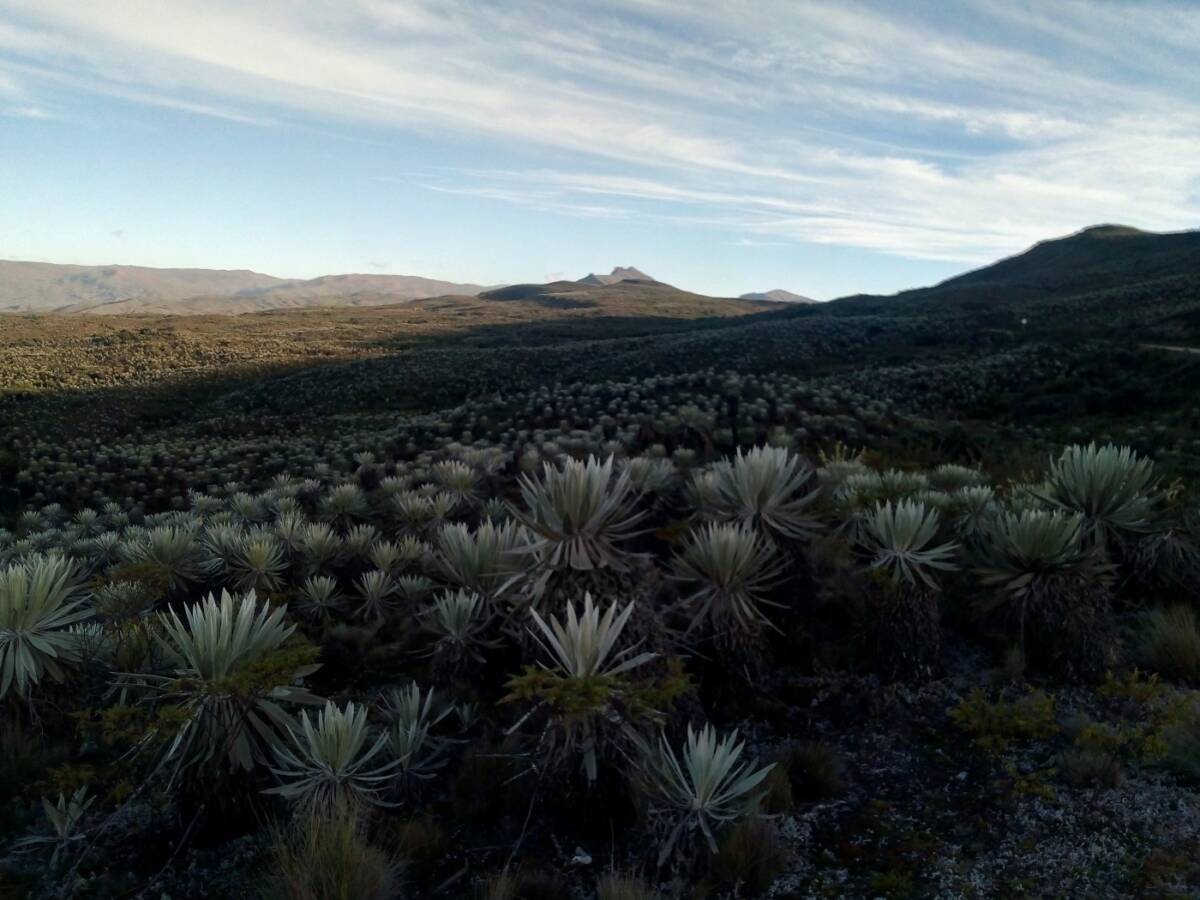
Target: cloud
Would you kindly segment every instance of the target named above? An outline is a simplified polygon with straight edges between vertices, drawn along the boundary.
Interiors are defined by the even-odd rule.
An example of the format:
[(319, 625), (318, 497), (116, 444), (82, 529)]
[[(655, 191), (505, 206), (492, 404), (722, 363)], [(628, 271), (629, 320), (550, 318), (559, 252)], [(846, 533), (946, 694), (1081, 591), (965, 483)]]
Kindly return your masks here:
[(745, 247), (777, 247), (788, 246), (788, 242), (784, 241), (763, 240), (748, 238), (742, 238), (728, 243), (732, 246)]
[(0, 70), (0, 97), (16, 98), (23, 96), (23, 92), (14, 78)]
[(970, 0), (954, 7), (844, 2), (640, 0), (487, 3), (476, 0), (348, 0), (339, 4), (253, 5), (224, 0), (127, 0), (120, 4), (0, 0), (0, 97), (10, 71), (29, 81), (253, 125), (414, 130), (485, 147), (501, 146), (551, 162), (517, 171), (473, 169), (401, 176), (431, 191), (502, 203), (546, 214), (618, 220), (639, 219), (728, 230), (731, 241), (834, 243), (915, 258), (974, 263), (1020, 249), (1037, 239), (1103, 220), (1160, 229), (1192, 227), (1200, 213), (1200, 105), (1194, 49), (1200, 42), (1200, 7), (1150, 1), (1136, 9), (1094, 0), (1065, 0), (1052, 6), (1027, 0)]
[(0, 107), (0, 114), (11, 117), (42, 120), (48, 120), (58, 118), (54, 114), (39, 106), (33, 105), (25, 105), (27, 106)]
[(503, 202), (542, 212), (563, 214), (585, 218), (618, 219), (628, 218), (629, 212), (618, 207), (571, 201), (564, 192), (534, 189), (518, 189), (494, 186), (474, 186), (468, 185), (456, 186), (426, 183), (421, 186), (435, 192)]

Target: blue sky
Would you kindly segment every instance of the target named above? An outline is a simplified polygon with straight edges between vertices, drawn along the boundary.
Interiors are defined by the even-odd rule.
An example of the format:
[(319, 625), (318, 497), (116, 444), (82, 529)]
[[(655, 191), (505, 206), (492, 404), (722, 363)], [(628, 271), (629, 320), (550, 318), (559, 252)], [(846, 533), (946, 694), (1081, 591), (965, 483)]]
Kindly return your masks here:
[(393, 272), (484, 283), (542, 281), (630, 264), (687, 289), (725, 295), (781, 287), (822, 299), (858, 291), (887, 292), (932, 282), (1090, 224), (1114, 221), (1159, 231), (1200, 225), (1200, 4), (1037, 0), (877, 3), (668, 0), (509, 0), (234, 2), (227, 0), (0, 0), (0, 259), (250, 269), (293, 278), (336, 272)]

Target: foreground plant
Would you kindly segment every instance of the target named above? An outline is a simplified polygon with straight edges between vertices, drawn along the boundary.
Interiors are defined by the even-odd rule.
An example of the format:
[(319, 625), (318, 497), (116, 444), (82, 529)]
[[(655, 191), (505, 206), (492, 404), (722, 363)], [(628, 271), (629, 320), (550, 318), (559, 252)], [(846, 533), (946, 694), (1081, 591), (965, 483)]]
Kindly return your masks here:
[(370, 762), (388, 746), (388, 736), (385, 732), (370, 746), (366, 709), (351, 702), (342, 710), (328, 700), (314, 722), (303, 712), (297, 727), (289, 726), (287, 742), (282, 741), (274, 746), (275, 765), (270, 770), (284, 783), (267, 791), (326, 815), (337, 808), (380, 802), (380, 792), (389, 780), (398, 763), (394, 761), (371, 767)]
[(807, 511), (820, 494), (813, 466), (783, 447), (761, 446), (744, 453), (739, 447), (735, 459), (717, 462), (693, 483), (693, 491), (701, 506), (701, 513), (722, 521), (735, 522), (753, 527), (766, 536), (776, 539), (807, 540), (820, 530), (820, 523)]
[(46, 676), (60, 682), (65, 678), (66, 668), (79, 660), (79, 638), (69, 630), (72, 625), (90, 617), (93, 611), (85, 602), (73, 562), (61, 556), (47, 556), (12, 564), (0, 571), (0, 701), (12, 691), (23, 697)]
[(300, 589), (297, 604), (297, 611), (308, 618), (320, 621), (327, 621), (340, 611), (344, 598), (335, 579), (329, 576), (311, 576), (304, 581)]
[(710, 724), (697, 733), (689, 724), (681, 760), (663, 735), (657, 756), (650, 765), (647, 773), (655, 793), (651, 813), (666, 820), (669, 830), (659, 856), (659, 866), (665, 864), (672, 854), (701, 836), (713, 854), (718, 850), (717, 833), (725, 826), (757, 810), (760, 797), (759, 787), (775, 764), (759, 767), (749, 762), (740, 762), (745, 743), (737, 741), (737, 730), (721, 738)]
[(506, 522), (499, 525), (486, 521), (473, 531), (461, 523), (444, 525), (438, 534), (437, 563), (443, 574), (452, 584), (494, 600), (515, 575), (523, 571), (528, 557), (524, 553), (530, 542), (530, 536), (524, 527), (512, 522)]
[(355, 614), (365, 621), (381, 621), (393, 607), (397, 588), (396, 584), (386, 572), (374, 570), (361, 574), (357, 582), (357, 589), (361, 602)]
[(939, 586), (932, 573), (936, 571), (952, 571), (958, 568), (952, 561), (958, 545), (951, 542), (934, 544), (939, 528), (939, 517), (935, 511), (929, 510), (919, 501), (902, 500), (893, 505), (891, 501), (876, 506), (874, 513), (865, 519), (863, 543), (872, 555), (870, 567), (887, 575), (894, 584), (917, 588), (923, 586), (931, 590), (937, 590)]
[(865, 601), (860, 628), (880, 666), (887, 674), (904, 676), (926, 673), (938, 658), (941, 642), (940, 584), (936, 574), (957, 570), (958, 566), (953, 562), (958, 546), (955, 542), (939, 541), (940, 516), (919, 499), (880, 503), (862, 519), (858, 544), (868, 557), (868, 572), (874, 577), (868, 580), (862, 592)]
[(541, 480), (522, 475), (519, 483), (526, 510), (513, 509), (513, 515), (534, 534), (528, 549), (547, 567), (589, 570), (600, 567), (624, 568), (624, 554), (619, 544), (636, 534), (635, 527), (645, 514), (635, 510), (637, 495), (628, 471), (614, 475), (614, 460), (610, 455), (603, 463), (590, 455), (586, 463), (567, 458), (560, 469), (545, 463)]
[(499, 645), (494, 641), (487, 638), (487, 631), (491, 618), (483, 598), (476, 593), (460, 590), (456, 592), (446, 591), (436, 599), (424, 618), (425, 627), (436, 638), (426, 652), (433, 660), (435, 668), (443, 672), (460, 672), (472, 662), (479, 663), (484, 661), (483, 650)]
[(388, 733), (388, 747), (396, 768), (395, 776), (401, 790), (411, 790), (421, 782), (430, 780), (444, 764), (440, 746), (431, 736), (431, 729), (449, 715), (451, 709), (435, 712), (435, 695), (432, 688), (423, 694), (418, 684), (414, 681), (407, 688), (392, 691), (382, 704), (384, 712), (391, 721)]
[(154, 567), (166, 576), (170, 591), (178, 591), (190, 583), (200, 580), (204, 572), (205, 556), (203, 548), (196, 538), (195, 530), (189, 527), (162, 525), (146, 532), (138, 538), (125, 544), (121, 552), (125, 561), (132, 564)]
[(1138, 457), (1131, 448), (1108, 445), (1100, 447), (1093, 443), (1086, 446), (1074, 445), (1065, 449), (1057, 461), (1053, 461), (1041, 498), (1056, 508), (1081, 514), (1086, 538), (1106, 546), (1118, 546), (1131, 536), (1146, 533), (1152, 529), (1157, 500), (1152, 461)]
[(683, 604), (690, 617), (688, 632), (703, 628), (711, 629), (719, 641), (746, 644), (764, 627), (773, 627), (761, 607), (765, 604), (765, 594), (783, 569), (775, 547), (746, 524), (710, 524), (689, 535), (674, 561), (675, 577), (691, 589), (684, 595)]
[(69, 800), (60, 792), (57, 803), (53, 804), (44, 796), (41, 801), (45, 816), (53, 832), (48, 835), (37, 835), (25, 838), (16, 843), (16, 849), (27, 851), (42, 847), (51, 847), (49, 863), (52, 869), (56, 866), (62, 854), (83, 840), (86, 836), (79, 826), (95, 798), (87, 796), (89, 788), (85, 785), (76, 789)]
[(219, 601), (212, 595), (186, 608), (182, 618), (174, 611), (160, 615), (160, 644), (175, 669), (171, 675), (130, 674), (120, 679), (124, 687), (148, 687), (156, 701), (178, 708), (181, 718), (163, 756), (163, 763), (173, 766), (172, 781), (182, 773), (209, 764), (247, 770), (270, 759), (270, 746), (293, 723), (280, 703), (319, 704), (324, 701), (294, 684), (316, 670), (315, 649), (303, 644), (286, 646), (296, 627), (285, 622), (286, 607), (259, 606), (253, 591), (245, 595), (232, 595), (224, 590)]
[(631, 736), (631, 725), (621, 710), (628, 686), (622, 676), (654, 659), (656, 654), (645, 652), (634, 655), (632, 646), (617, 650), (622, 632), (634, 610), (633, 603), (621, 610), (615, 603), (602, 613), (585, 594), (582, 613), (577, 615), (574, 605), (568, 603), (565, 622), (552, 617), (548, 624), (533, 609), (530, 613), (538, 632), (533, 633), (549, 660), (510, 680), (510, 699), (535, 700), (535, 707), (509, 731), (516, 731), (532, 713), (544, 708), (548, 714), (542, 745), (545, 762), (555, 766), (577, 755), (589, 782), (597, 780), (598, 760), (613, 739)]
[(286, 567), (283, 548), (275, 538), (269, 535), (254, 535), (243, 538), (239, 543), (229, 564), (230, 575), (235, 586), (242, 591), (251, 590), (266, 593), (278, 591), (283, 587), (283, 577)]
[[(1035, 634), (1055, 657), (1074, 645), (1076, 657), (1090, 653), (1080, 645), (1094, 644), (1105, 625), (1108, 609), (1108, 591), (1113, 582), (1115, 569), (1097, 544), (1084, 541), (1085, 523), (1082, 515), (1026, 508), (1018, 513), (1001, 513), (984, 530), (979, 544), (976, 572), (981, 584), (993, 593), (980, 604), (984, 610), (1002, 607), (1011, 608), (1017, 620), (1022, 651), (1029, 633)], [(1069, 639), (1065, 642), (1056, 640), (1056, 636)]]

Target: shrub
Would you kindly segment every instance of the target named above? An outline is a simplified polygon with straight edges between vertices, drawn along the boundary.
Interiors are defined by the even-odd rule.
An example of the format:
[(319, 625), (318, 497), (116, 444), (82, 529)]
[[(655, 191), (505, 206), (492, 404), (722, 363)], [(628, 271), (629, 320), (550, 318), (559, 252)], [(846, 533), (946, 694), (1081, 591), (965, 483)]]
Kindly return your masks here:
[(397, 896), (401, 883), (402, 868), (399, 860), (368, 842), (365, 828), (355, 812), (348, 810), (336, 810), (330, 815), (310, 814), (297, 818), (289, 828), (273, 828), (269, 853), (273, 871), (267, 876), (263, 894), (264, 900), (392, 900)]
[(597, 900), (659, 900), (662, 896), (656, 888), (642, 879), (635, 876), (612, 873), (601, 878), (596, 886)]
[(426, 814), (398, 820), (389, 816), (385, 826), (379, 830), (386, 846), (392, 849), (417, 876), (435, 868), (445, 860), (446, 855), (452, 848), (451, 841), (445, 830), (431, 814)]
[(1124, 780), (1124, 767), (1120, 759), (1109, 753), (1092, 748), (1073, 748), (1063, 752), (1058, 759), (1058, 771), (1069, 784), (1076, 787), (1092, 787), (1113, 788), (1119, 786)]
[(1135, 639), (1134, 655), (1139, 664), (1168, 677), (1193, 684), (1200, 684), (1200, 627), (1191, 606), (1177, 604), (1163, 609), (1152, 610), (1144, 615)]
[(493, 877), (484, 887), (481, 893), (481, 900), (560, 900), (571, 895), (570, 887), (558, 875), (536, 870), (511, 873), (505, 872)]
[(722, 838), (712, 866), (713, 874), (719, 883), (738, 891), (756, 895), (766, 892), (787, 867), (788, 855), (781, 843), (776, 829), (773, 823), (759, 816), (749, 816), (730, 828)]
[(845, 789), (844, 763), (837, 749), (828, 743), (820, 740), (810, 740), (800, 742), (787, 750), (781, 757), (781, 767), (787, 772), (792, 795), (796, 802), (818, 802), (841, 794)]
[(1026, 742), (1048, 738), (1059, 731), (1055, 716), (1055, 702), (1053, 697), (1039, 691), (1030, 692), (1010, 701), (1000, 700), (990, 701), (982, 689), (976, 688), (950, 712), (950, 717), (959, 728), (971, 736), (980, 748), (990, 753), (1002, 753), (1015, 741)]
[(1161, 761), (1161, 765), (1181, 779), (1191, 784), (1200, 785), (1200, 705), (1193, 703), (1187, 710), (1166, 728), (1162, 736), (1164, 746)]

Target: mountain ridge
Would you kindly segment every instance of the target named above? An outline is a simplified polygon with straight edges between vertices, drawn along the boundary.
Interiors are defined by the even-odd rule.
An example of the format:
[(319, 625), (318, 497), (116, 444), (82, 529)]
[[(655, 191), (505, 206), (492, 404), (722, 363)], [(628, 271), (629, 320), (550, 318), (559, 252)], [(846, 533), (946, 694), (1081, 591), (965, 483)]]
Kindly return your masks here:
[[(0, 312), (181, 315), (246, 313), (280, 309), (382, 306), (440, 297), (477, 297), (492, 301), (527, 300), (543, 305), (602, 307), (606, 291), (621, 290), (624, 303), (642, 295), (651, 304), (701, 298), (710, 301), (810, 306), (814, 301), (781, 289), (745, 294), (738, 298), (713, 298), (676, 289), (631, 266), (617, 266), (607, 275), (591, 273), (575, 281), (491, 286), (446, 281), (418, 276), (361, 273), (331, 274), (309, 279), (286, 279), (246, 269), (157, 268), (125, 265), (92, 266), (0, 260)], [(819, 306), (835, 315), (884, 309), (903, 314), (935, 302), (1000, 315), (1020, 305), (1134, 285), (1171, 291), (1200, 282), (1200, 230), (1158, 233), (1116, 224), (1103, 224), (1039, 242), (1024, 251), (931, 285), (887, 295), (850, 295)]]
[(740, 295), (738, 299), (745, 300), (808, 304), (820, 302), (811, 298), (778, 288), (762, 292), (751, 292)]
[(631, 266), (623, 267), (619, 266), (613, 268), (612, 273), (605, 275), (590, 273), (577, 281), (576, 283), (598, 286), (608, 286), (625, 281), (631, 281), (655, 283), (662, 283), (636, 268)]
[(487, 286), (405, 275), (371, 274), (322, 275), (312, 279), (286, 279), (249, 270), (144, 267), (119, 264), (88, 266), (0, 259), (0, 311), (112, 314), (188, 314), (257, 312), (268, 309), (347, 305), (352, 306), (377, 305), (450, 294), (471, 296), (486, 290)]

